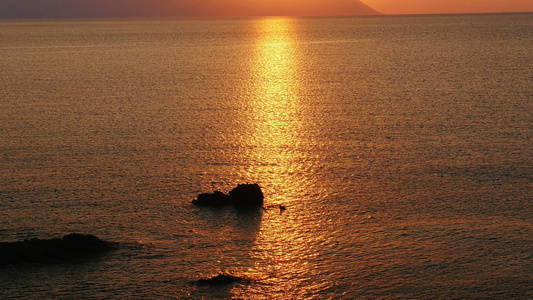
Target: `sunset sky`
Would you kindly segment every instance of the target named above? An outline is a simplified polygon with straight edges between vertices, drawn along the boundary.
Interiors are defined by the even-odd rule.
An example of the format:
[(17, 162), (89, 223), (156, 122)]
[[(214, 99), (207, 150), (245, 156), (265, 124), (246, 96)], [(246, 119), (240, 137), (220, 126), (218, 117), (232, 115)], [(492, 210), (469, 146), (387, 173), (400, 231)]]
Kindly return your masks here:
[(0, 18), (50, 18), (137, 17), (238, 17), (261, 16), (340, 16), (373, 15), (380, 14), (358, 0), (0, 0)]
[(376, 10), (386, 14), (438, 14), (461, 13), (481, 13), (504, 12), (533, 12), (533, 0), (360, 0)]
[(533, 0), (0, 0), (0, 18), (104, 18), (127, 17), (237, 17), (260, 16), (347, 16), (385, 14), (433, 14), (466, 13), (517, 12), (533, 12)]

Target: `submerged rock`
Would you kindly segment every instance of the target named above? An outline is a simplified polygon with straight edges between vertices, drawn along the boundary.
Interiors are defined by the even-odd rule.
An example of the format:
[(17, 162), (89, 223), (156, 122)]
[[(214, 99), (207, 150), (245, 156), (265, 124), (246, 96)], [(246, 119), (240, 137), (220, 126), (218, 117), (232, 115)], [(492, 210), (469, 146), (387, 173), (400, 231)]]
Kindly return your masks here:
[(260, 187), (258, 184), (240, 184), (230, 191), (228, 195), (216, 190), (214, 193), (205, 193), (199, 194), (197, 199), (191, 203), (202, 206), (227, 206), (229, 205), (240, 208), (246, 208), (261, 207), (263, 206), (264, 196)]
[(104, 241), (93, 235), (86, 235), (74, 233), (66, 235), (61, 239), (57, 238), (49, 239), (42, 239), (34, 238), (12, 243), (4, 242), (0, 242), (0, 266), (24, 263), (55, 263), (66, 262), (88, 258), (116, 249), (115, 244)]
[(199, 285), (220, 285), (229, 284), (237, 282), (240, 282), (244, 280), (244, 278), (227, 274), (220, 274), (218, 275), (210, 278), (204, 279), (200, 279), (195, 282)]

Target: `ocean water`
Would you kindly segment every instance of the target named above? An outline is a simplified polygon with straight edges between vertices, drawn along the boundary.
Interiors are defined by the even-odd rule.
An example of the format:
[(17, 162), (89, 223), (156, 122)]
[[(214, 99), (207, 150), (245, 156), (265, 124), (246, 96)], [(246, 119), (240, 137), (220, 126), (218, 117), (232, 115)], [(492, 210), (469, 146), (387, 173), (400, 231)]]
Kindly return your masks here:
[[(533, 14), (422, 16), (345, 18), (275, 18), (220, 20), (94, 20), (0, 21), (0, 241), (16, 241), (32, 237), (52, 238), (76, 231), (121, 244), (118, 250), (86, 262), (45, 265), (23, 265), (0, 268), (0, 298), (125, 299), (531, 299), (533, 291)], [(190, 205), (198, 193), (220, 190), (226, 193), (239, 183), (260, 183), (265, 195), (265, 209), (254, 211), (203, 208)], [(244, 282), (214, 287), (197, 286), (193, 282), (222, 272), (250, 278)], [(288, 208), (282, 212), (274, 207), (281, 203)]]

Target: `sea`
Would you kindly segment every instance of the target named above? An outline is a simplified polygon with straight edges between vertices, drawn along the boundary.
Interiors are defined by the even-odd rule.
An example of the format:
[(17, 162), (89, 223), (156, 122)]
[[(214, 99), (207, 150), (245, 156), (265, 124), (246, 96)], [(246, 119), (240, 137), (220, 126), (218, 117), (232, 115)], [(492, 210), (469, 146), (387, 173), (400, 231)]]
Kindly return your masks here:
[[(0, 242), (13, 242), (33, 238), (56, 238), (72, 232), (90, 234), (118, 244), (118, 250), (91, 259), (66, 263), (9, 265), (0, 268), (0, 299), (533, 299), (533, 14), (484, 14), (476, 15), (388, 16), (341, 18), (153, 19), (0, 20)], [(242, 183), (259, 183), (265, 196), (264, 208), (253, 210), (201, 207), (190, 204), (199, 194), (217, 190), (225, 193)], [(227, 273), (245, 280), (223, 285), (198, 285), (197, 280)]]

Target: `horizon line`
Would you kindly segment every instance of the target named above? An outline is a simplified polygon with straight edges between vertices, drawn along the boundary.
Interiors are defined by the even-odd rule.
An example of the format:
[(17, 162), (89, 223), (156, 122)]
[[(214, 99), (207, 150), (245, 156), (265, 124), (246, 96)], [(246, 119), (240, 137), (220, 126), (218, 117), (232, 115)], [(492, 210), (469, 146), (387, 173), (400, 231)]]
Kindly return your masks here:
[(317, 18), (358, 18), (381, 17), (400, 17), (404, 16), (406, 17), (413, 16), (411, 17), (426, 16), (442, 16), (465, 15), (488, 15), (523, 14), (533, 14), (533, 11), (518, 11), (514, 12), (483, 12), (451, 13), (436, 13), (414, 14), (386, 14), (378, 12), (380, 14), (344, 15), (333, 15), (329, 16), (311, 15), (307, 16), (297, 15), (268, 15), (246, 16), (223, 16), (219, 17), (201, 16), (180, 16), (170, 17), (164, 16), (160, 17), (154, 16), (123, 17), (119, 16), (115, 17), (65, 17), (43, 18), (22, 17), (12, 18), (4, 18), (0, 17), (0, 21), (31, 20), (113, 20), (135, 20), (139, 19), (148, 20), (155, 20), (159, 19), (166, 20), (176, 19), (189, 20), (201, 20), (248, 19), (271, 18), (292, 18), (296, 19)]

